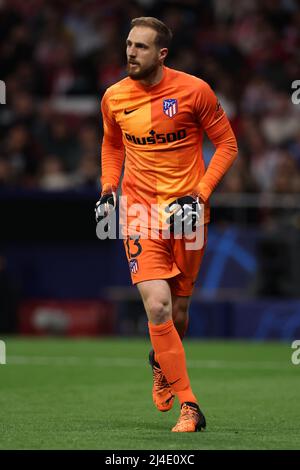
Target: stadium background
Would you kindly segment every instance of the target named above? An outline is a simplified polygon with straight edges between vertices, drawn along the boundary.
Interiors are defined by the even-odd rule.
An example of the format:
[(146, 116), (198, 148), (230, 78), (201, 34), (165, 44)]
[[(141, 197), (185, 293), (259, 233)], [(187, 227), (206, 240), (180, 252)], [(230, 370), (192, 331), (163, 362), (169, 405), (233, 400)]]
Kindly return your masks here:
[[(292, 82), (300, 79), (300, 9), (297, 0), (276, 0), (96, 1), (0, 0), (0, 79), (6, 83), (6, 104), (0, 104), (0, 338), (6, 345), (6, 365), (2, 364), (4, 343), (0, 342), (0, 449), (167, 449), (171, 451), (183, 449), (299, 449), (299, 352), (291, 350), (291, 342), (300, 338), (300, 197), (300, 105), (292, 103)], [(145, 314), (135, 288), (131, 287), (126, 259), (121, 240), (97, 240), (93, 206), (99, 195), (101, 124), (100, 100), (105, 88), (125, 75), (125, 41), (131, 18), (142, 15), (158, 16), (172, 28), (175, 36), (166, 65), (203, 77), (210, 83), (226, 110), (238, 139), (239, 158), (211, 199), (212, 213), (207, 251), (196, 287), (190, 314), (190, 327), (185, 342), (190, 378), (208, 420), (207, 433), (175, 436), (169, 432), (178, 417), (178, 402), (168, 414), (157, 412), (151, 401), (151, 372), (147, 362), (149, 343)], [(207, 140), (204, 146), (205, 161), (209, 162), (213, 149)]]
[[(124, 44), (131, 18), (144, 15), (158, 16), (172, 28), (175, 36), (166, 65), (203, 77), (211, 84), (228, 114), (239, 143), (239, 158), (212, 198), (212, 219), (207, 252), (195, 291), (189, 334), (201, 337), (228, 337), (293, 339), (300, 335), (300, 214), (300, 106), (292, 103), (292, 82), (300, 77), (300, 4), (294, 0), (196, 1), (75, 1), (8, 0), (0, 2), (0, 78), (6, 83), (6, 104), (0, 106), (0, 202), (1, 206), (0, 285), (1, 332), (41, 334), (146, 334), (146, 320), (136, 289), (131, 287), (127, 264), (121, 241), (96, 239), (93, 211), (100, 189), (100, 147), (102, 127), (99, 105), (103, 90), (126, 75)], [(213, 151), (209, 142), (205, 142), (204, 154), (207, 164)]]

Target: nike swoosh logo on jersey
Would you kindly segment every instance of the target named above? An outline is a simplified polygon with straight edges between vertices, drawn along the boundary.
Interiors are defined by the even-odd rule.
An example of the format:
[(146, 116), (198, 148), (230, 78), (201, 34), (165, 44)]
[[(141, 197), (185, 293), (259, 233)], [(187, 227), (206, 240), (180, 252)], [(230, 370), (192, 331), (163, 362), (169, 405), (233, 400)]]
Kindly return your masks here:
[(126, 115), (127, 115), (137, 110), (139, 108), (136, 108), (132, 110), (126, 110), (125, 108), (124, 113)]

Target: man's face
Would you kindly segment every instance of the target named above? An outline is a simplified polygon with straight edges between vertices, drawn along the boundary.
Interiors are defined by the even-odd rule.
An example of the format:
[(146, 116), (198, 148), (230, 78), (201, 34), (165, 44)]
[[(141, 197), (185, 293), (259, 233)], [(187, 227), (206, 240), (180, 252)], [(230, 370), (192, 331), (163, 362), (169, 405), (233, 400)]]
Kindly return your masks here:
[(129, 77), (135, 80), (140, 80), (145, 79), (153, 74), (159, 67), (166, 54), (167, 49), (159, 49), (155, 43), (157, 32), (151, 28), (142, 26), (137, 26), (130, 30), (126, 43), (127, 45), (126, 51), (127, 57), (127, 70)]

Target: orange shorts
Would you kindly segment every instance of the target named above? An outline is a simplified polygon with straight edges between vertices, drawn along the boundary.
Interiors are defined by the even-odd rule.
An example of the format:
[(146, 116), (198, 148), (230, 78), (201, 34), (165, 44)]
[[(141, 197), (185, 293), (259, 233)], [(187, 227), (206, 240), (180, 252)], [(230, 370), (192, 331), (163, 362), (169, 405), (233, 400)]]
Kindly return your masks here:
[(172, 294), (180, 296), (191, 296), (202, 260), (206, 245), (208, 228), (207, 224), (201, 229), (204, 230), (200, 248), (196, 249), (188, 250), (187, 247), (190, 242), (184, 238), (176, 240), (172, 234), (170, 239), (162, 239), (145, 238), (140, 238), (128, 237), (124, 240), (124, 244), (133, 284), (148, 280), (161, 279), (168, 279)]

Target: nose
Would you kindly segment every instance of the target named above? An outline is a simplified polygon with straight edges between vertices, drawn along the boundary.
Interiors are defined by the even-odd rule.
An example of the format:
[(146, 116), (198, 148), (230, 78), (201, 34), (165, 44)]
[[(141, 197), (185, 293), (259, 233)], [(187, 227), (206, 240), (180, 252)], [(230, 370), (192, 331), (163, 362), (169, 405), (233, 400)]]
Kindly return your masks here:
[(136, 50), (134, 46), (128, 46), (127, 49), (127, 54), (129, 58), (133, 58), (136, 57)]

